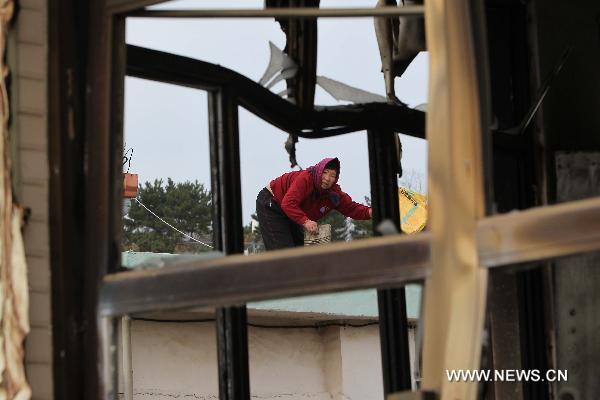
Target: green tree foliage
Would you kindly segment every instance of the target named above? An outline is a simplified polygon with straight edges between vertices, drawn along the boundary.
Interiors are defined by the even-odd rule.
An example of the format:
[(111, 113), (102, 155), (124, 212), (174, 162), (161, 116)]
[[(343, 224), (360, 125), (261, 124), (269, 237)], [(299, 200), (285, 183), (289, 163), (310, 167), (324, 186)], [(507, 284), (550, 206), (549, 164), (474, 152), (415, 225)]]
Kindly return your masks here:
[[(250, 222), (243, 227), (244, 241), (244, 245), (247, 250), (251, 253), (259, 252), (264, 251), (264, 244), (262, 238), (261, 230), (259, 225), (255, 227), (254, 232), (252, 229), (252, 222)], [(252, 213), (251, 220), (258, 221), (257, 215)]]
[(372, 220), (353, 220), (355, 228), (353, 235), (353, 239), (359, 239), (373, 236)]
[(331, 241), (344, 241), (345, 239), (344, 230), (346, 225), (345, 220), (345, 216), (335, 210), (333, 210), (318, 221), (319, 225), (327, 224), (331, 224), (331, 234), (332, 236)]
[[(332, 228), (332, 241), (344, 241), (347, 239), (348, 225), (345, 216), (335, 210), (334, 210), (318, 221), (319, 224), (331, 224)], [(351, 220), (354, 227), (353, 231), (351, 233), (352, 239), (359, 239), (372, 236), (372, 220)], [(365, 196), (365, 202), (363, 203), (370, 206), (371, 202), (369, 198)]]
[[(192, 182), (173, 182), (169, 177), (165, 185), (162, 179), (140, 185), (138, 197), (141, 202), (160, 217), (178, 229), (195, 238), (211, 233), (212, 207), (210, 190), (205, 189), (204, 185), (196, 181)], [(162, 222), (134, 200), (131, 204), (128, 214), (124, 218), (124, 247), (138, 251), (173, 253), (177, 244), (187, 240), (184, 236)]]
[[(372, 218), (368, 220), (353, 220), (354, 225), (354, 229), (353, 238), (355, 239), (359, 239), (373, 236), (373, 223)], [(371, 201), (370, 197), (366, 196), (364, 198), (364, 204), (371, 206)]]

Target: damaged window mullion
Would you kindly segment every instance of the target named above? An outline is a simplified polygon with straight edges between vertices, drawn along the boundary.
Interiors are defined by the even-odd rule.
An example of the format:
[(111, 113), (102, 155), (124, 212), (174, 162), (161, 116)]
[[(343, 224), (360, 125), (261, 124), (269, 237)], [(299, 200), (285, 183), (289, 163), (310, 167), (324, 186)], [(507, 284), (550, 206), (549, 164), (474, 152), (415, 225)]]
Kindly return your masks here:
[[(243, 252), (241, 181), (240, 175), (239, 126), (237, 100), (230, 87), (226, 86), (217, 91), (210, 92), (208, 101), (212, 197), (213, 195), (213, 232), (216, 249), (226, 254), (239, 254)], [(219, 391), (221, 400), (240, 400), (250, 398), (250, 384), (248, 358), (247, 315), (245, 306), (233, 306), (216, 309)]]

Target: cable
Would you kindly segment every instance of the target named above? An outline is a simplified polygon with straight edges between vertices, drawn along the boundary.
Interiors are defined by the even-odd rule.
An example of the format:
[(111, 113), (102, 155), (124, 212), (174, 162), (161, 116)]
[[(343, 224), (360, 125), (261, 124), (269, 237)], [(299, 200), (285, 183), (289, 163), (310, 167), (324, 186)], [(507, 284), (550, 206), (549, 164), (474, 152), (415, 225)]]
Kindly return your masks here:
[(212, 249), (213, 249), (213, 246), (207, 244), (199, 240), (198, 240), (187, 234), (178, 229), (164, 220), (146, 206), (136, 197), (134, 200), (154, 216), (162, 222), (171, 228), (188, 238), (203, 245)]

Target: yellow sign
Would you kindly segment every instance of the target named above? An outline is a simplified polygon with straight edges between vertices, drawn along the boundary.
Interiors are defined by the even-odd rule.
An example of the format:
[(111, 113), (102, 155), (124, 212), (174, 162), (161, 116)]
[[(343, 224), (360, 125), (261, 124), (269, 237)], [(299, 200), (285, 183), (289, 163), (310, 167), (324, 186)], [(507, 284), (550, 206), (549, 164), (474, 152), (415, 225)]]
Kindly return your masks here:
[(425, 228), (427, 221), (427, 197), (424, 195), (403, 187), (399, 187), (399, 202), (401, 218), (401, 228), (404, 233), (409, 234), (420, 232)]

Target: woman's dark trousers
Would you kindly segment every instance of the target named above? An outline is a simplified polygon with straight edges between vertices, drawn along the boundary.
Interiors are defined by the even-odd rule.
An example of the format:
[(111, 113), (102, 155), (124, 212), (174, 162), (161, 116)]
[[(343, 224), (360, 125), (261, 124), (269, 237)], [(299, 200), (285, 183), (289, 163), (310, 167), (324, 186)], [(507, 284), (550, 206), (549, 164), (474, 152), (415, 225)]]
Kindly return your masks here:
[(266, 250), (272, 250), (299, 246), (303, 246), (304, 242), (304, 232), (303, 227), (290, 220), (274, 199), (269, 190), (265, 188), (257, 195), (256, 206), (256, 211), (264, 244)]

